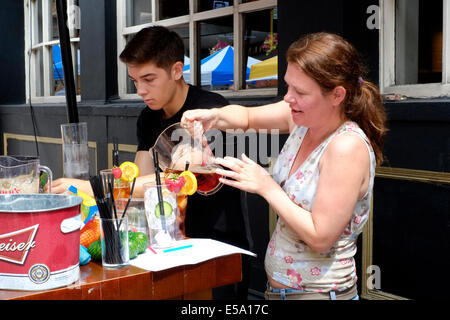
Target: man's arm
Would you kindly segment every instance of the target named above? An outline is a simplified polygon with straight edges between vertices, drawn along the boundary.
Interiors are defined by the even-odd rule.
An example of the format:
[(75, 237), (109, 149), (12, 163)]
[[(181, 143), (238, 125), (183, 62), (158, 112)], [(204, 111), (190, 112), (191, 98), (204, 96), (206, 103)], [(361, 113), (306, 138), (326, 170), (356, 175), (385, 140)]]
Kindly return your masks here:
[(154, 174), (154, 171), (153, 160), (149, 152), (145, 151), (141, 150), (143, 151), (137, 151), (134, 162), (138, 167), (139, 169), (139, 175), (142, 176), (148, 175), (150, 174)]

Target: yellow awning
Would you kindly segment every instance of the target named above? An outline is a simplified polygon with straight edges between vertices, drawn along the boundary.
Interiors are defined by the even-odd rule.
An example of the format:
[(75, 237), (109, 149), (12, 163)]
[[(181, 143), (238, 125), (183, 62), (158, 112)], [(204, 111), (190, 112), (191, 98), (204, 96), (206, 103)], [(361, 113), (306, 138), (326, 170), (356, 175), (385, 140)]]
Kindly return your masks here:
[(278, 55), (258, 63), (252, 65), (250, 71), (249, 80), (254, 80), (272, 78), (277, 78), (278, 74)]

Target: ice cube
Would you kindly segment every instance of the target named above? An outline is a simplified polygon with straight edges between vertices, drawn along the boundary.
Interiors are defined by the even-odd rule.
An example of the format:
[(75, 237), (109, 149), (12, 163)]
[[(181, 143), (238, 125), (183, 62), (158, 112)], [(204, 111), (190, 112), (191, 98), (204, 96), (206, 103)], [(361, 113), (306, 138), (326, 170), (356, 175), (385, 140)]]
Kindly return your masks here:
[(155, 235), (155, 239), (158, 247), (166, 247), (170, 245), (173, 239), (171, 237), (169, 233), (162, 230)]

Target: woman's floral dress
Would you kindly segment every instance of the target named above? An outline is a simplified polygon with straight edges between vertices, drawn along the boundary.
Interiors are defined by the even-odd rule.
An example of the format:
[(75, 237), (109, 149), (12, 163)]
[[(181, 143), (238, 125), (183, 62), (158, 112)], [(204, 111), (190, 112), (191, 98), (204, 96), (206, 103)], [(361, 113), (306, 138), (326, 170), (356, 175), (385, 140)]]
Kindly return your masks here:
[(366, 136), (356, 123), (347, 121), (317, 147), (293, 174), (288, 178), (290, 169), (308, 128), (302, 127), (297, 127), (292, 131), (279, 156), (273, 170), (273, 177), (282, 187), (293, 202), (310, 212), (313, 206), (320, 173), (319, 168), (319, 162), (327, 146), (334, 137), (344, 134), (355, 134), (361, 137), (366, 143), (370, 157), (370, 182), (368, 190), (364, 196), (357, 201), (353, 214), (346, 228), (334, 245), (327, 252), (319, 254), (314, 251), (296, 234), (287, 226), (280, 216), (266, 251), (265, 262), (266, 272), (276, 281), (289, 287), (310, 292), (342, 291), (353, 286), (357, 280), (354, 256), (356, 252), (356, 241), (369, 217), (370, 207), (376, 164), (373, 150)]

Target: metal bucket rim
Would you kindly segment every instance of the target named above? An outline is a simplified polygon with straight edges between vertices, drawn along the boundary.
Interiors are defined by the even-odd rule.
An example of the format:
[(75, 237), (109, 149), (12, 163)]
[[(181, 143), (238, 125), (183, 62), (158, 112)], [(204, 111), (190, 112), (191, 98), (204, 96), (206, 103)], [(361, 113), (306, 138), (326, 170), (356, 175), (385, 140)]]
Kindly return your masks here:
[[(74, 195), (45, 194), (21, 194), (1, 195), (0, 193), (0, 213), (36, 213), (54, 211), (70, 208), (81, 204), (83, 200), (81, 197)], [(6, 205), (3, 202), (9, 200), (8, 198), (31, 198), (27, 201), (32, 201), (33, 199), (42, 198), (47, 198), (62, 198), (60, 199), (66, 198), (67, 200), (64, 205), (60, 205), (56, 207), (42, 208), (21, 209), (17, 209), (11, 210), (13, 209), (2, 208), (2, 205)], [(15, 199), (11, 199), (11, 203)]]

